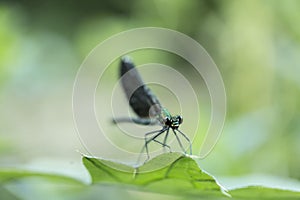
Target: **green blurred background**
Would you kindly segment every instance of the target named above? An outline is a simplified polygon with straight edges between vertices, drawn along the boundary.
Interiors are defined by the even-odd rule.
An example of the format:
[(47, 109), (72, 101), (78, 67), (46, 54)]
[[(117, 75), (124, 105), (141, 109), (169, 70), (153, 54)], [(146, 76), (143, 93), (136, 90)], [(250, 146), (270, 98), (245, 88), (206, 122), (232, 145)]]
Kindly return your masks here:
[(300, 0), (263, 0), (233, 1), (217, 0), (210, 1), (182, 0), (167, 1), (163, 0), (143, 1), (137, 0), (121, 1), (117, 0), (103, 1), (36, 1), (32, 1), (0, 1), (0, 8), (0, 142), (0, 166), (21, 165), (48, 166), (54, 165), (58, 167), (62, 161), (68, 170), (76, 165), (80, 165), (80, 155), (76, 150), (82, 147), (77, 138), (72, 116), (72, 89), (77, 70), (85, 57), (97, 44), (114, 34), (136, 27), (155, 26), (173, 29), (188, 35), (200, 43), (215, 61), (223, 77), (226, 89), (228, 102), (227, 115), (224, 131), (216, 147), (210, 155), (199, 163), (214, 176), (238, 176), (248, 174), (263, 174), (300, 179), (300, 99), (300, 58)]

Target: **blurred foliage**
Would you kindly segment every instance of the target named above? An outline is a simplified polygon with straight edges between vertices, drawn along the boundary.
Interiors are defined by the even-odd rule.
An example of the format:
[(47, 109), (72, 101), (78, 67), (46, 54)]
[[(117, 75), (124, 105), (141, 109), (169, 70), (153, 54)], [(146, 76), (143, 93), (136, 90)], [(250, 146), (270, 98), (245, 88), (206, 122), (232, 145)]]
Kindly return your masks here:
[(163, 0), (141, 1), (137, 0), (121, 1), (116, 0), (106, 1), (36, 1), (13, 0), (0, 2), (0, 107), (1, 111), (0, 128), (0, 154), (3, 158), (0, 163), (4, 165), (18, 163), (42, 156), (71, 156), (67, 153), (79, 147), (74, 132), (71, 107), (72, 84), (78, 68), (85, 57), (96, 45), (112, 35), (131, 28), (149, 26), (156, 26), (174, 29), (190, 36), (199, 42), (205, 48), (215, 61), (223, 77), (228, 98), (227, 119), (223, 133), (217, 146), (209, 156), (199, 163), (215, 175), (239, 175), (249, 173), (263, 173), (300, 179), (300, 133), (300, 78), (300, 64), (299, 60), (300, 50), (300, 1), (294, 0), (281, 1), (277, 0), (214, 1), (181, 0), (167, 1)]

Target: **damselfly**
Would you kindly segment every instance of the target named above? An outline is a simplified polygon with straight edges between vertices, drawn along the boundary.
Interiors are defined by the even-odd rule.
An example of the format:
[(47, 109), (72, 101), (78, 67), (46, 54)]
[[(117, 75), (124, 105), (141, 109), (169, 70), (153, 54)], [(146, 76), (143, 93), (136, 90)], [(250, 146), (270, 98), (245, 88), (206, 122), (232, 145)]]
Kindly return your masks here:
[[(179, 129), (180, 124), (183, 122), (183, 118), (179, 115), (172, 116), (167, 109), (163, 107), (157, 98), (152, 92), (144, 83), (139, 73), (131, 60), (127, 55), (121, 59), (120, 66), (120, 75), (122, 86), (127, 97), (130, 105), (134, 112), (137, 114), (138, 118), (120, 118), (114, 119), (114, 123), (127, 122), (132, 122), (143, 125), (161, 125), (162, 129), (153, 131), (151, 132), (145, 133), (144, 137), (145, 143), (141, 151), (141, 153), (146, 149), (147, 157), (147, 161), (150, 157), (149, 155), (148, 144), (153, 141), (167, 148), (171, 151), (171, 149), (167, 142), (170, 130), (172, 131), (176, 138), (182, 151), (186, 154), (186, 151), (178, 135), (178, 133), (188, 142), (189, 146), (190, 154), (192, 154), (192, 145), (190, 139), (181, 131)], [(159, 141), (158, 137), (164, 133), (165, 135), (163, 141)]]

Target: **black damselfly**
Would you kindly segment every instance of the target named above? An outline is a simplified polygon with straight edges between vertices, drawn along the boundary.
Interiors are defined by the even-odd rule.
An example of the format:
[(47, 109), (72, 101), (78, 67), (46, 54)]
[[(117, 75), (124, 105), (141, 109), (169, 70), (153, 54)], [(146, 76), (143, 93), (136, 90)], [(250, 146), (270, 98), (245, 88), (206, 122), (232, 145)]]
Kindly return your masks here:
[[(127, 97), (130, 105), (134, 112), (137, 114), (138, 118), (120, 118), (114, 119), (114, 123), (127, 122), (133, 122), (138, 124), (147, 125), (155, 125), (157, 124), (162, 126), (162, 129), (146, 133), (144, 137), (145, 143), (142, 149), (141, 154), (146, 148), (147, 157), (147, 161), (150, 157), (149, 155), (148, 144), (153, 141), (167, 148), (171, 151), (170, 145), (167, 145), (167, 139), (169, 134), (170, 128), (175, 136), (178, 142), (181, 149), (186, 153), (186, 151), (177, 133), (183, 136), (187, 141), (189, 145), (190, 154), (192, 154), (192, 146), (190, 140), (183, 132), (178, 129), (180, 125), (183, 121), (183, 119), (180, 115), (172, 116), (167, 109), (162, 106), (157, 98), (151, 91), (144, 83), (139, 73), (131, 60), (127, 55), (121, 59), (120, 66), (120, 75), (122, 86)], [(159, 141), (157, 137), (166, 132), (163, 141)]]

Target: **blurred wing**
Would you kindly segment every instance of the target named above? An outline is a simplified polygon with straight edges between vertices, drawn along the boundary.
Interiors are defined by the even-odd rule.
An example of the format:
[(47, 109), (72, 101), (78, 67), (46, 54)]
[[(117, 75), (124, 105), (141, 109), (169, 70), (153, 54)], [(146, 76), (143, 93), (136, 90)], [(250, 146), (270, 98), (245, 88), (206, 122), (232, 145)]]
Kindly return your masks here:
[(120, 76), (123, 88), (126, 95), (129, 101), (130, 106), (139, 117), (143, 118), (147, 118), (156, 116), (160, 114), (161, 110), (161, 105), (159, 101), (156, 97), (151, 91), (144, 83), (139, 73), (132, 62), (129, 57), (122, 57), (120, 65)]

